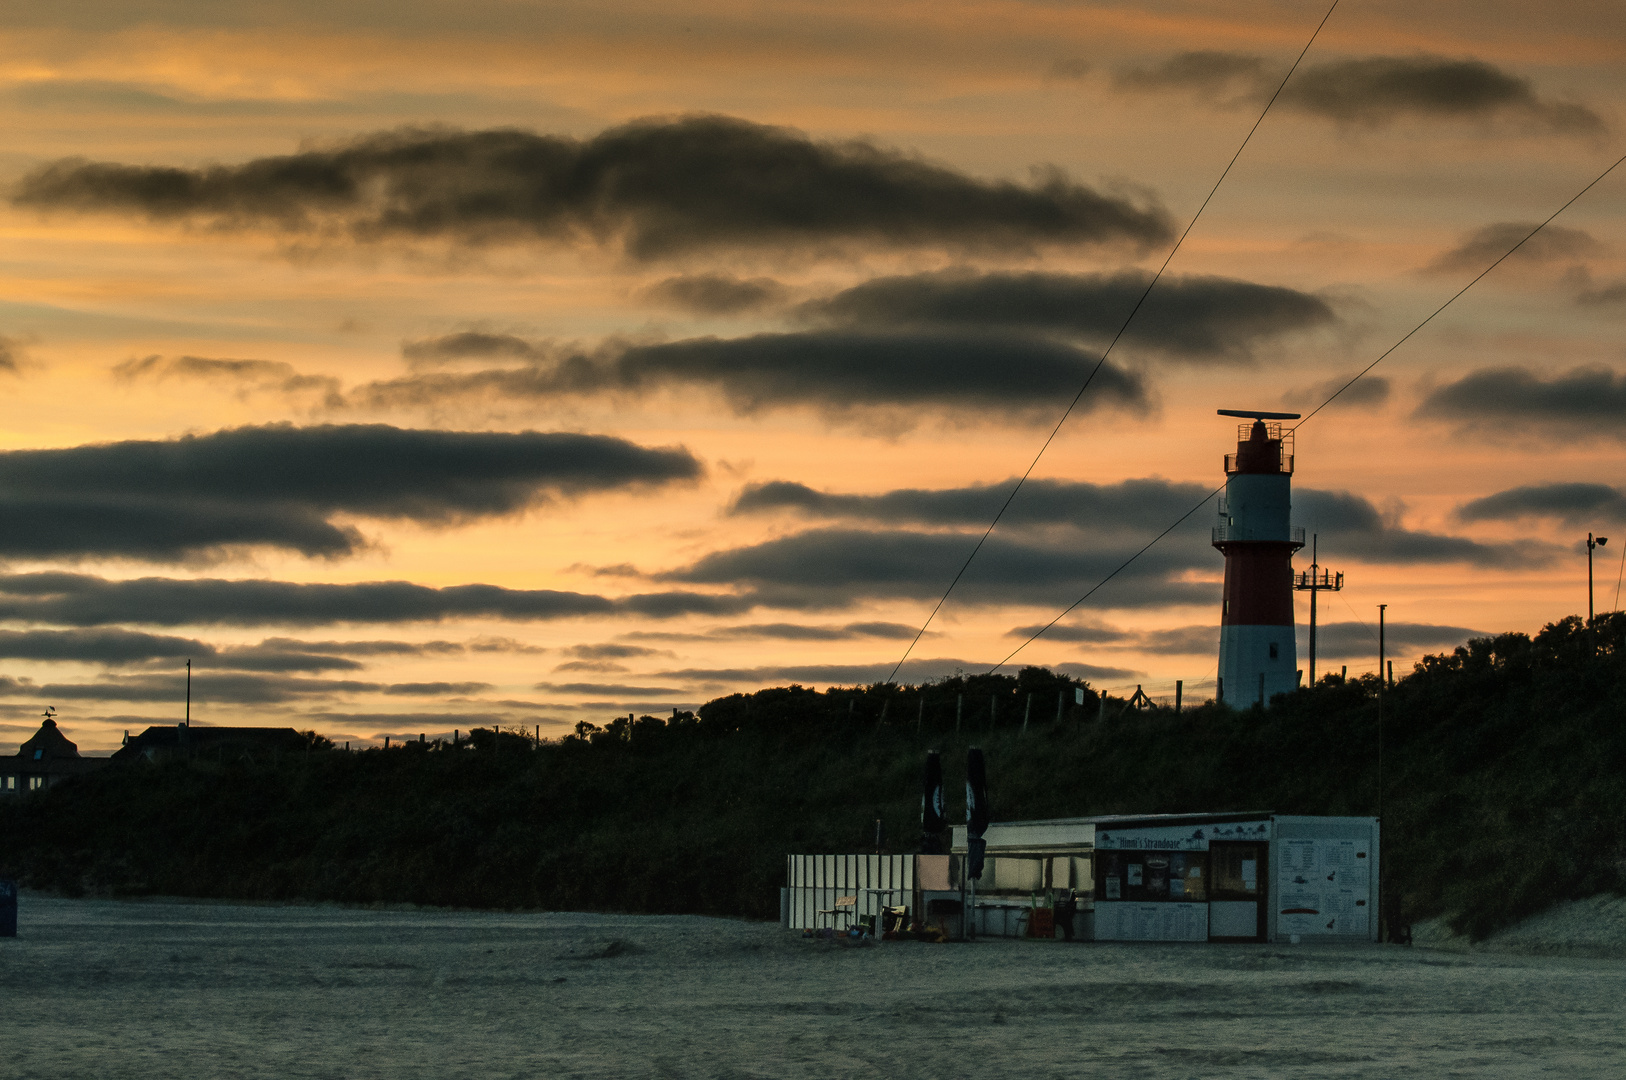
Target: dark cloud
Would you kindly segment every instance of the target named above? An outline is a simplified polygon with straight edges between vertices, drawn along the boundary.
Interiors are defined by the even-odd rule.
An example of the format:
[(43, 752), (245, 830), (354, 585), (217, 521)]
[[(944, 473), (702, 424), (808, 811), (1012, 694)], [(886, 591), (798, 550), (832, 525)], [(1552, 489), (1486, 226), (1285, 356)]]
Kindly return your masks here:
[[(973, 531), (922, 531), (908, 526), (985, 527), (1010, 489), (1010, 483), (933, 491), (908, 489), (869, 495), (822, 493), (792, 482), (776, 481), (746, 487), (731, 509), (736, 513), (789, 509), (808, 517), (881, 526), (821, 528), (715, 553), (661, 579), (751, 588), (762, 598), (817, 604), (821, 597), (933, 597), (954, 576), (977, 541)], [(1147, 542), (1204, 500), (1212, 489), (1154, 478), (1103, 485), (1064, 481), (1030, 481), (1003, 519), (1011, 528), (990, 537), (955, 593), (974, 603), (1058, 603), (1079, 597)], [(1294, 493), (1294, 521), (1320, 533), (1322, 553), (1329, 558), (1404, 564), (1461, 562), (1479, 566), (1527, 566), (1551, 559), (1554, 549), (1538, 542), (1496, 543), (1406, 529), (1357, 494), (1300, 489)], [(1218, 569), (1219, 557), (1208, 545), (1209, 514), (1198, 511), (1098, 594), (1104, 607), (1209, 602), (1214, 588), (1182, 576)], [(1114, 630), (1060, 627), (1047, 638), (1103, 642), (1127, 640)], [(1162, 652), (1172, 641), (1146, 641), (1146, 647)]]
[(1055, 60), (1046, 70), (1046, 78), (1073, 81), (1081, 79), (1091, 71), (1093, 66), (1090, 62), (1082, 58), (1073, 57)]
[(597, 595), (549, 590), (518, 590), (480, 584), (435, 588), (401, 581), (346, 584), (313, 584), (266, 580), (148, 578), (116, 580), (81, 574), (46, 572), (0, 576), (0, 619), (85, 627), (121, 623), (152, 625), (314, 625), (356, 623), (431, 622), (447, 618), (486, 617), (526, 621), (623, 614), (669, 617), (687, 614), (735, 615), (758, 604), (755, 598), (711, 595), (684, 591), (635, 595), (613, 599)]
[[(659, 576), (674, 582), (735, 585), (753, 588), (761, 599), (794, 606), (827, 607), (875, 597), (935, 598), (960, 567), (977, 540), (971, 534), (875, 529), (834, 528), (811, 530), (757, 544), (715, 552), (686, 567)], [(956, 588), (961, 602), (984, 604), (1059, 604), (1076, 598), (1127, 559), (1140, 544), (1114, 543), (1080, 544), (1076, 535), (1034, 541), (995, 533)], [(1218, 602), (1218, 585), (1180, 579), (1190, 568), (1216, 569), (1218, 556), (1205, 545), (1161, 545), (1144, 555), (1097, 597), (1101, 606), (1131, 607)]]
[(1461, 521), (1514, 520), (1530, 517), (1554, 518), (1572, 525), (1605, 524), (1626, 519), (1626, 492), (1606, 484), (1572, 482), (1525, 486), (1506, 490), (1468, 502), (1455, 511)]
[(473, 331), (464, 331), (436, 338), (404, 342), (401, 350), (403, 358), (414, 368), (431, 366), (468, 359), (493, 360), (542, 361), (555, 357), (556, 353), (547, 343), (533, 342), (513, 335)]
[(597, 660), (581, 660), (563, 663), (555, 666), (553, 670), (556, 673), (569, 671), (573, 672), (616, 673), (623, 673), (631, 670), (628, 666), (616, 662)]
[(1320, 533), (1320, 556), (1335, 567), (1339, 559), (1351, 558), (1370, 563), (1397, 564), (1463, 563), (1484, 567), (1527, 567), (1551, 561), (1555, 548), (1538, 542), (1486, 543), (1463, 537), (1409, 530), (1384, 515), (1366, 498), (1349, 492), (1300, 489), (1293, 492), (1293, 520), (1305, 527), (1306, 533)]
[(411, 430), (382, 425), (333, 425), (299, 428), (284, 424), (234, 429), (164, 441), (139, 440), (48, 450), (17, 450), (0, 453), (0, 554), (27, 557), (120, 556), (165, 562), (198, 557), (239, 545), (267, 545), (325, 558), (352, 554), (366, 543), (355, 528), (328, 520), (338, 514), (443, 525), (520, 512), (548, 501), (600, 490), (636, 488), (690, 480), (702, 473), (699, 462), (682, 448), (647, 448), (613, 437), (562, 433), (508, 433)]
[(194, 661), (195, 667), (277, 672), (299, 671), (304, 672), (347, 671), (361, 670), (364, 665), (354, 660), (335, 655), (292, 650), (263, 645), (220, 649), (209, 655)]
[[(1281, 92), (1277, 105), (1350, 125), (1376, 127), (1404, 118), (1472, 120), (1509, 119), (1554, 133), (1589, 134), (1606, 130), (1602, 118), (1582, 104), (1549, 100), (1538, 95), (1531, 81), (1479, 60), (1420, 55), (1411, 57), (1367, 57), (1302, 66)], [(1156, 66), (1122, 71), (1114, 79), (1115, 87), (1127, 91), (1178, 91), (1223, 104), (1261, 104), (1275, 92), (1285, 69), (1253, 55), (1210, 51), (1181, 53)]]
[(328, 148), (199, 169), (61, 160), (25, 175), (12, 196), (16, 205), (49, 211), (108, 212), (229, 229), (262, 229), (293, 237), (329, 237), (361, 242), (440, 240), (476, 244), (526, 242), (611, 245), (644, 260), (704, 250), (820, 248), (835, 244), (1021, 251), (1044, 245), (1116, 242), (1158, 243), (1173, 235), (1163, 209), (1098, 192), (1053, 170), (1039, 171), (1029, 185), (984, 180), (865, 142), (818, 143), (795, 131), (718, 116), (638, 120), (584, 140), (512, 130), (405, 129), (368, 135)]
[[(1211, 100), (1217, 95), (1240, 95), (1243, 100), (1251, 100), (1273, 82), (1271, 73), (1262, 57), (1217, 51), (1192, 51), (1178, 54), (1154, 66), (1126, 69), (1114, 74), (1113, 83), (1117, 89), (1131, 91), (1191, 91)], [(1279, 81), (1279, 72), (1273, 81)]]
[[(822, 664), (765, 666), (745, 668), (692, 668), (658, 673), (663, 677), (711, 686), (742, 686), (761, 687), (792, 683), (834, 686), (853, 686), (870, 685), (886, 679), (894, 667), (894, 660), (869, 664)], [(920, 683), (952, 676), (958, 673), (986, 670), (992, 662), (941, 658), (907, 659), (896, 674), (899, 683)]]
[[(205, 704), (276, 704), (316, 697), (381, 691), (381, 684), (346, 680), (313, 679), (284, 675), (205, 673), (192, 676), (191, 690), (194, 706)], [(96, 682), (78, 683), (36, 684), (0, 678), (0, 694), (55, 700), (79, 700), (182, 703), (186, 697), (186, 675), (165, 673), (104, 677)]]
[(1145, 674), (1137, 670), (1097, 665), (1084, 662), (1063, 662), (1051, 666), (1056, 673), (1090, 681), (1098, 685), (1104, 682), (1141, 677)]
[[(1150, 278), (1139, 270), (1106, 275), (1033, 272), (976, 273), (962, 270), (875, 279), (830, 297), (802, 304), (797, 313), (807, 320), (854, 327), (941, 326), (993, 327), (1079, 336), (1100, 344), (1111, 340), (1144, 293)], [(1123, 343), (1184, 360), (1248, 360), (1260, 344), (1287, 333), (1334, 324), (1337, 318), (1325, 300), (1294, 289), (1211, 276), (1164, 277), (1146, 299), (1125, 334)]]
[(619, 643), (599, 643), (572, 646), (564, 651), (585, 660), (625, 659), (658, 655), (662, 651), (642, 646)]
[(0, 336), (0, 372), (16, 375), (20, 373), (27, 359), (22, 343), (12, 338)]
[(545, 683), (537, 683), (533, 689), (543, 692), (574, 694), (589, 694), (612, 695), (631, 697), (650, 696), (666, 697), (686, 693), (682, 689), (668, 687), (651, 687), (621, 684), (587, 683)]
[(1538, 223), (1505, 222), (1488, 225), (1466, 236), (1458, 246), (1433, 260), (1425, 269), (1432, 273), (1480, 272), (1529, 237), (1511, 258), (1528, 263), (1548, 263), (1572, 260), (1600, 253), (1604, 246), (1584, 230), (1548, 225), (1531, 235)]
[(1602, 306), (1626, 303), (1626, 281), (1621, 281), (1595, 288), (1583, 288), (1576, 296), (1577, 302), (1585, 306)]
[[(793, 481), (770, 481), (747, 484), (728, 509), (735, 515), (792, 510), (809, 517), (930, 525), (987, 525), (1016, 485), (1014, 478), (997, 483), (946, 489), (900, 489), (873, 495), (820, 492)], [(1104, 532), (1163, 529), (1214, 490), (1199, 484), (1177, 483), (1154, 478), (1129, 480), (1108, 484), (1040, 479), (1028, 479), (1001, 522), (1010, 525), (1067, 525)]]
[(1132, 634), (1109, 627), (1057, 625), (1046, 628), (1043, 623), (1011, 628), (1006, 636), (1020, 638), (1026, 640), (1042, 633), (1043, 640), (1050, 642), (1081, 643), (1101, 644), (1122, 642), (1133, 638)]
[[(372, 407), (425, 406), (465, 397), (505, 400), (551, 400), (574, 395), (639, 394), (669, 387), (696, 386), (719, 391), (738, 415), (810, 406), (831, 417), (914, 408), (958, 410), (961, 414), (1052, 415), (1057, 403), (1073, 396), (1098, 358), (1069, 344), (1035, 336), (968, 328), (955, 330), (823, 330), (795, 333), (767, 333), (734, 339), (701, 338), (646, 345), (608, 344), (594, 354), (577, 353), (542, 362), (473, 372), (424, 372), (358, 387), (353, 400)], [(1139, 376), (1108, 362), (1097, 375), (1081, 410), (1110, 407), (1139, 412), (1148, 408), (1145, 386)], [(465, 335), (409, 345), (417, 353), (450, 356)]]
[[(336, 654), (342, 656), (442, 656), (462, 654), (466, 649), (461, 643), (439, 640), (425, 642), (412, 642), (392, 640), (343, 641), (309, 641), (291, 638), (273, 637), (261, 641), (259, 648), (320, 654)], [(479, 648), (478, 642), (470, 647)]]
[(704, 315), (725, 315), (758, 310), (781, 302), (788, 291), (782, 284), (770, 278), (761, 277), (745, 279), (719, 274), (682, 275), (668, 278), (642, 291), (639, 298), (658, 304)]
[(839, 626), (795, 623), (746, 624), (718, 627), (703, 633), (687, 633), (656, 631), (631, 631), (624, 635), (627, 639), (652, 641), (681, 642), (740, 640), (846, 641), (876, 638), (892, 640), (908, 640), (916, 637), (919, 627), (889, 622), (854, 622)]
[[(1457, 626), (1390, 621), (1385, 624), (1384, 633), (1385, 644), (1391, 659), (1400, 651), (1449, 650), (1473, 637), (1485, 636), (1479, 631)], [(1378, 648), (1377, 626), (1356, 622), (1333, 622), (1319, 624), (1317, 628), (1317, 657), (1352, 658), (1370, 658), (1375, 664)], [(1307, 624), (1298, 628), (1301, 659), (1307, 655)]]
[(66, 661), (95, 663), (107, 665), (124, 665), (156, 659), (183, 659), (195, 656), (211, 656), (215, 651), (213, 647), (195, 639), (137, 632), (115, 628), (90, 631), (67, 630), (0, 631), (0, 658), (45, 661)]
[(115, 667), (139, 663), (178, 667), (189, 659), (196, 668), (219, 668), (240, 670), (317, 672), (361, 669), (361, 664), (343, 657), (298, 650), (299, 643), (284, 639), (270, 639), (256, 646), (220, 647), (195, 639), (110, 628), (91, 630), (56, 630), (0, 631), (0, 658), (56, 662), (83, 662)]
[(491, 684), (481, 682), (467, 681), (465, 682), (419, 682), (390, 684), (383, 687), (381, 692), (387, 695), (406, 696), (463, 696), (491, 689)]
[(339, 380), (333, 377), (301, 374), (289, 363), (256, 359), (205, 358), (192, 356), (167, 357), (150, 355), (124, 361), (114, 366), (112, 373), (121, 383), (145, 380), (162, 381), (169, 378), (184, 378), (230, 382), (245, 390), (273, 391), (291, 395), (315, 395), (325, 407), (342, 407)]
[(1626, 438), (1626, 378), (1604, 367), (1579, 367), (1552, 377), (1521, 367), (1484, 368), (1429, 392), (1416, 411), (1419, 417), (1459, 422), (1464, 428), (1492, 435), (1525, 434), (1556, 440), (1587, 436)]
[(1138, 637), (1137, 644), (1143, 651), (1169, 655), (1188, 655), (1217, 654), (1219, 634), (1218, 623), (1180, 627), (1143, 632)]
[(1550, 101), (1537, 96), (1531, 81), (1479, 60), (1418, 56), (1414, 57), (1375, 57), (1308, 66), (1283, 90), (1282, 103), (1342, 122), (1376, 126), (1403, 117), (1465, 119), (1507, 116), (1559, 133), (1597, 133), (1605, 129), (1599, 115), (1579, 104)]
[(1291, 390), (1283, 396), (1282, 403), (1290, 407), (1307, 410), (1312, 409), (1331, 399), (1330, 408), (1345, 408), (1375, 409), (1386, 403), (1391, 396), (1392, 385), (1387, 378), (1368, 374), (1349, 384), (1355, 373), (1351, 372), (1312, 385)]
[(1159, 630), (1132, 632), (1109, 627), (1056, 625), (1046, 630), (1043, 624), (1016, 627), (1007, 632), (1007, 636), (1028, 640), (1043, 631), (1040, 641), (1097, 644), (1117, 649), (1134, 649), (1158, 654), (1187, 655), (1214, 653), (1218, 646), (1218, 627), (1216, 623)]
[(718, 629), (708, 636), (715, 638), (808, 641), (828, 641), (869, 639), (900, 640), (912, 639), (920, 628), (892, 622), (855, 622), (839, 626), (784, 623), (742, 625)]

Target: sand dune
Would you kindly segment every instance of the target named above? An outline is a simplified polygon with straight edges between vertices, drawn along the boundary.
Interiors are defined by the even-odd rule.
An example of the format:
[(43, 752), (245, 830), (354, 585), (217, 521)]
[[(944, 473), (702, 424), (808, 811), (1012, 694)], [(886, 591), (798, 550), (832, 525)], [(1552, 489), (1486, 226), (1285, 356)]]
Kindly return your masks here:
[(805, 940), (770, 925), (703, 918), (78, 901), (24, 896), (20, 938), (0, 941), (0, 1055), (6, 1077), (357, 1077), (1171, 1077), (1618, 1077), (1626, 1060), (1626, 964), (1618, 960), (1386, 947), (1142, 946), (996, 941), (947, 946), (902, 943), (855, 949)]

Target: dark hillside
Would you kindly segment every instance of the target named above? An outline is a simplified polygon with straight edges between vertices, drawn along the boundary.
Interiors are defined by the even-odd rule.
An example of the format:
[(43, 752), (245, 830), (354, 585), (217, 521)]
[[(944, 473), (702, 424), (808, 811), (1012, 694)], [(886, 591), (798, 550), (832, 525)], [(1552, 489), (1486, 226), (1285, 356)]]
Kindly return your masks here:
[[(712, 913), (773, 917), (786, 851), (866, 851), (881, 816), (890, 850), (913, 850), (918, 827), (920, 755), (928, 746), (944, 751), (953, 820), (967, 745), (986, 749), (997, 819), (1019, 819), (1092, 813), (1264, 809), (1293, 813), (1366, 814), (1378, 811), (1378, 680), (1325, 681), (1261, 709), (1125, 710), (1123, 703), (1072, 705), (1075, 683), (1032, 667), (1015, 676), (971, 676), (923, 687), (781, 688), (713, 700), (695, 717), (623, 719), (541, 747), (507, 733), (480, 732), (471, 746), (312, 753), (254, 765), (204, 762), (115, 766), (85, 779), (0, 805), (0, 870), (36, 887), (75, 892)], [(1626, 614), (1603, 617), (1592, 635), (1572, 616), (1536, 636), (1504, 635), (1425, 661), (1384, 696), (1384, 806), (1389, 874), (1412, 918), (1446, 912), (1477, 937), (1559, 899), (1626, 888)]]

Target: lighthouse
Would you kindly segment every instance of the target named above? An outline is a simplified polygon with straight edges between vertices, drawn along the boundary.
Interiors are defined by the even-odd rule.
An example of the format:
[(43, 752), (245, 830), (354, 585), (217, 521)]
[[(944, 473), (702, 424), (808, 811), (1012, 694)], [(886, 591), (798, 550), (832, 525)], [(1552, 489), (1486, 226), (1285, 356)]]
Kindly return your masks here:
[(1292, 554), (1304, 545), (1304, 529), (1290, 525), (1293, 430), (1283, 429), (1279, 421), (1299, 419), (1299, 414), (1219, 409), (1219, 415), (1251, 419), (1239, 427), (1236, 453), (1225, 455), (1226, 489), (1219, 505), (1219, 519), (1212, 532), (1212, 545), (1222, 552), (1225, 562), (1216, 698), (1238, 708), (1268, 704), (1274, 694), (1291, 691), (1298, 685), (1294, 624)]

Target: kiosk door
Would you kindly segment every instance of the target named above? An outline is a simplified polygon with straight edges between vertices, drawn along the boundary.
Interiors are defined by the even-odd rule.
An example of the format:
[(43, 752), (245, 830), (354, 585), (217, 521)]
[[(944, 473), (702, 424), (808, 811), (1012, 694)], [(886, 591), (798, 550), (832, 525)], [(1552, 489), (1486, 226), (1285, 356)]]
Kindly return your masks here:
[(1265, 902), (1267, 881), (1266, 866), (1268, 847), (1265, 843), (1215, 841), (1210, 843), (1209, 918), (1209, 936), (1212, 941), (1241, 942), (1261, 942), (1265, 940), (1266, 920)]

